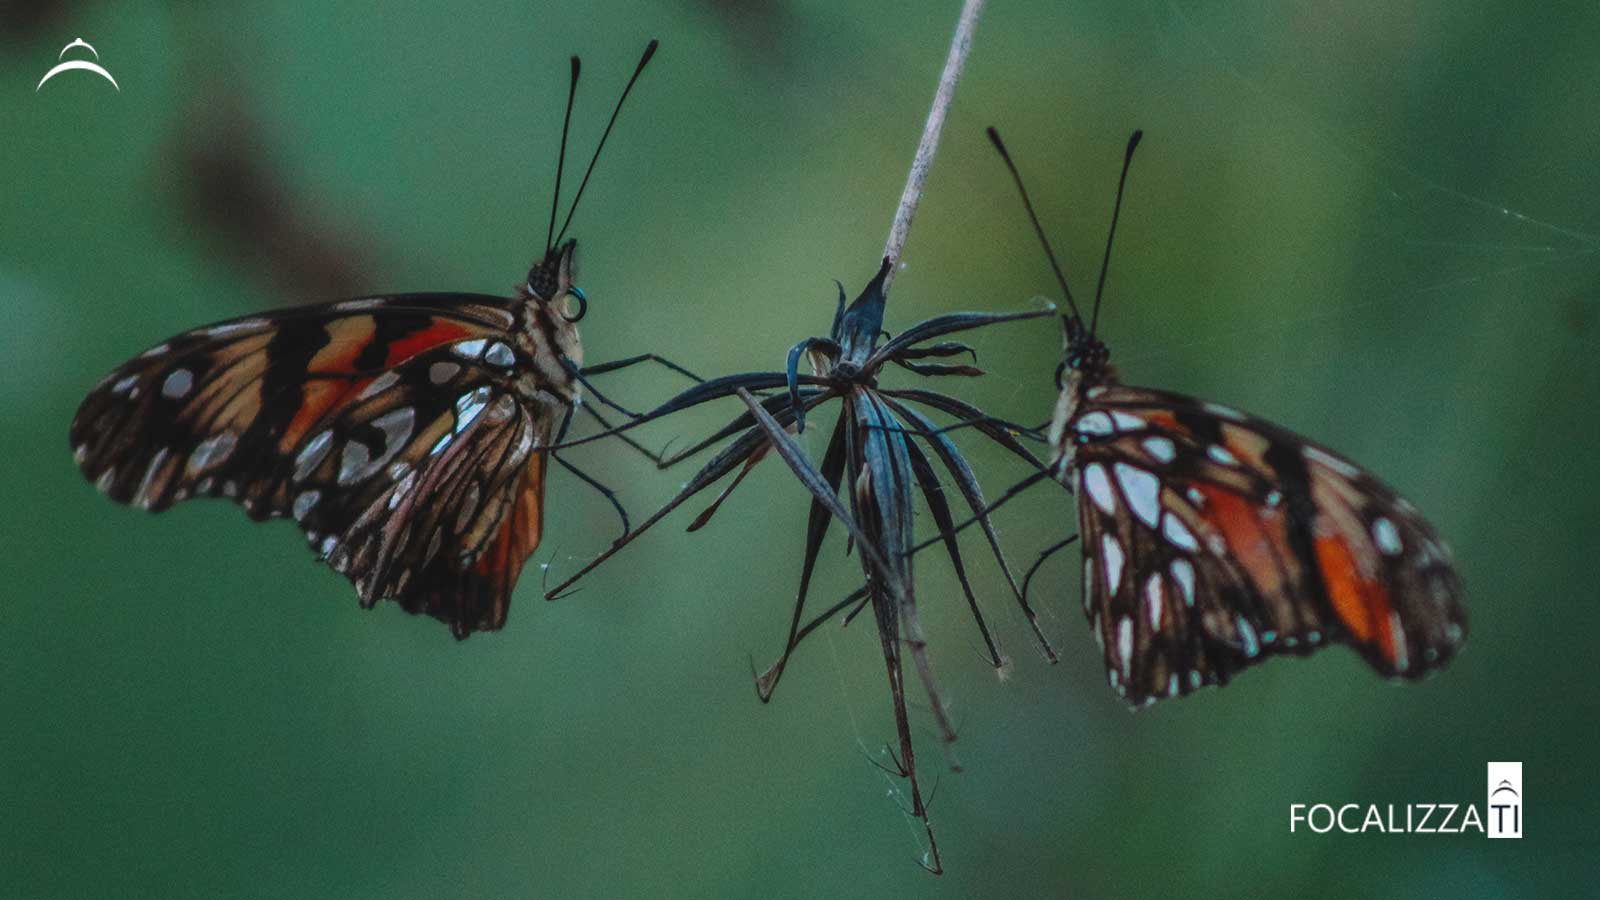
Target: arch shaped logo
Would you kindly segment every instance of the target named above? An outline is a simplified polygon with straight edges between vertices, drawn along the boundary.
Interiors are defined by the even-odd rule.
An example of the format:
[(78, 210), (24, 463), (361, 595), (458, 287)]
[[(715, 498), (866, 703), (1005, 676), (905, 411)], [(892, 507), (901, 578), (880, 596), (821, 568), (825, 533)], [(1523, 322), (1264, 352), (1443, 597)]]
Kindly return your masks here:
[[(112, 75), (98, 63), (98, 53), (92, 45), (80, 38), (76, 38), (64, 47), (58, 55), (58, 64), (45, 73), (36, 87), (36, 93), (40, 91), (44, 85), (56, 76), (68, 71), (80, 70), (94, 73), (105, 79), (120, 93), (120, 87)], [(64, 59), (67, 52), (76, 47), (86, 48), (94, 57), (93, 61), (85, 59)]]

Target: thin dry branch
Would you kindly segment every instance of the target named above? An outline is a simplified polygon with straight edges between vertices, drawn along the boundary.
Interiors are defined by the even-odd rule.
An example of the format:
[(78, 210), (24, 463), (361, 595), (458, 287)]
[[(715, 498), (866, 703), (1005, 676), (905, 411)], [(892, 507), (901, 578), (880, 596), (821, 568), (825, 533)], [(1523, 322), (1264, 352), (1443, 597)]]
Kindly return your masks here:
[(883, 253), (894, 264), (884, 284), (885, 295), (891, 285), (938, 146), (944, 122), (962, 73), (985, 0), (965, 0), (936, 92)]

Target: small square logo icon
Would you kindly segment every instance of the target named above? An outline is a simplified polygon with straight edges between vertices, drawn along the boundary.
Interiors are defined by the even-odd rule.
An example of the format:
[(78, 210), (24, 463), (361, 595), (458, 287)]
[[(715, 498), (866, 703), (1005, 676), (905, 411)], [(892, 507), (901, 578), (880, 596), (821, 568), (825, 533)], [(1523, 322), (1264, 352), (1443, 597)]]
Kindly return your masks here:
[(1486, 819), (1487, 837), (1492, 838), (1522, 838), (1523, 786), (1521, 762), (1488, 762), (1487, 767), (1487, 782), (1488, 798)]

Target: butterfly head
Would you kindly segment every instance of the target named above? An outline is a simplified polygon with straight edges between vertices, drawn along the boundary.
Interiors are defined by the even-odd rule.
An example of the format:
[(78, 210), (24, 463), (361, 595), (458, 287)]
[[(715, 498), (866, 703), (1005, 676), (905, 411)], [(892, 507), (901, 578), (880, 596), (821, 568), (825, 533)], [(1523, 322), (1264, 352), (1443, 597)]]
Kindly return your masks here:
[(1061, 369), (1077, 374), (1084, 382), (1098, 382), (1106, 379), (1110, 373), (1109, 352), (1105, 344), (1075, 315), (1067, 315), (1062, 317), (1064, 333), (1064, 358)]
[(1075, 398), (1079, 389), (1112, 379), (1108, 350), (1097, 336), (1098, 313), (1103, 295), (1124, 191), (1133, 154), (1142, 138), (1142, 131), (1133, 131), (1126, 146), (1098, 281), (1086, 325), (1055, 253), (1036, 214), (1019, 172), (997, 131), (991, 127), (987, 134), (1013, 179), (1030, 221), (1065, 297), (1070, 314), (1063, 316), (1065, 357), (1056, 374), (1057, 385)]
[(575, 285), (575, 262), (576, 240), (570, 239), (550, 249), (542, 260), (530, 269), (523, 290), (529, 303), (535, 306), (542, 314), (532, 318), (547, 322), (557, 347), (562, 354), (575, 361), (582, 359), (577, 324), (587, 312), (587, 300), (583, 291)]

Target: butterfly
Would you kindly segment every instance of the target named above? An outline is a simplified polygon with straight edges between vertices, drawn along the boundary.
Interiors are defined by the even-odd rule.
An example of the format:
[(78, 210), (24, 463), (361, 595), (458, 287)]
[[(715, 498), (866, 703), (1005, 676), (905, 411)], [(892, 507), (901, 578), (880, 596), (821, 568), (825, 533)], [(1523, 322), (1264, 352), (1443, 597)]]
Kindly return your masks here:
[[(1085, 613), (1102, 652), (1110, 686), (1130, 704), (1141, 705), (1227, 682), (1233, 675), (1274, 655), (1306, 655), (1330, 643), (1348, 643), (1384, 676), (1415, 680), (1451, 660), (1467, 636), (1461, 584), (1445, 542), (1412, 504), (1357, 464), (1280, 426), (1222, 405), (1167, 391), (1121, 385), (1095, 328), (1107, 268), (1103, 265), (1091, 315), (1086, 326), (1008, 152), (992, 127), (988, 134), (1010, 171), (1072, 312), (1064, 316), (1065, 358), (1057, 373), (1059, 397), (1047, 433), (1051, 452), (1045, 472), (1074, 492), (1077, 502)], [(1129, 165), (1142, 133), (1134, 132), (1127, 146), (1106, 248), (1108, 262)]]
[(550, 458), (572, 467), (544, 449), (559, 439), (579, 401), (584, 375), (630, 362), (583, 370), (579, 329), (588, 301), (575, 282), (576, 239), (562, 239), (622, 103), (658, 45), (652, 39), (617, 103), (560, 233), (554, 232), (567, 132), (580, 69), (575, 55), (545, 253), (510, 298), (457, 292), (374, 296), (238, 318), (184, 332), (120, 365), (84, 398), (70, 427), (70, 446), (84, 476), (113, 500), (158, 512), (191, 497), (227, 497), (255, 520), (286, 516), (298, 523), (319, 558), (353, 583), (364, 609), (384, 598), (447, 623), (456, 637), (504, 626), (513, 587), (544, 529), (544, 487)]

